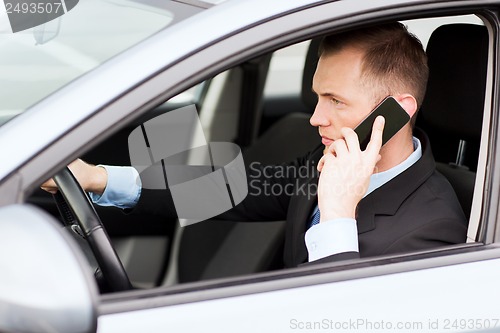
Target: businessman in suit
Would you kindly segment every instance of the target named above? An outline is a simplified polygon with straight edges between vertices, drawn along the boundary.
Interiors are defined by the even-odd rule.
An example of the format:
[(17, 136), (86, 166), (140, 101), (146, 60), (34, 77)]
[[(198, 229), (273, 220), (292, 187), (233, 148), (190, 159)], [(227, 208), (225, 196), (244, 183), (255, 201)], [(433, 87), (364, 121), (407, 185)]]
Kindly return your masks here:
[[(465, 242), (467, 223), (452, 187), (443, 176), (436, 172), (429, 141), (423, 132), (413, 130), (416, 115), (424, 96), (428, 73), (426, 55), (419, 41), (398, 22), (347, 32), (325, 37), (321, 43), (317, 68), (314, 75), (312, 88), (318, 97), (317, 106), (310, 120), (311, 125), (318, 128), (322, 144), (306, 156), (286, 165), (270, 167), (251, 165), (246, 169), (251, 191), (243, 202), (219, 217), (236, 220), (259, 220), (286, 219), (284, 258), (285, 266), (292, 267), (307, 262), (321, 262), (428, 249), (444, 245)], [(95, 202), (114, 205), (137, 212), (145, 211), (170, 216), (176, 216), (170, 191), (139, 189), (132, 193), (122, 194), (129, 186), (125, 183), (135, 184), (137, 175), (132, 168), (118, 168), (107, 166), (93, 166), (78, 160), (70, 166), (85, 190), (93, 192)], [(387, 96), (393, 96), (412, 119), (382, 147), (382, 137), (385, 119), (378, 117), (374, 123), (370, 142), (365, 150), (361, 150), (357, 136), (353, 129)], [(281, 195), (271, 195), (264, 190), (266, 186), (280, 186), (294, 191), (281, 191)], [(297, 172), (281, 172), (285, 166), (287, 170), (310, 170), (305, 177), (297, 177)], [(54, 192), (54, 184), (50, 180), (41, 187)]]

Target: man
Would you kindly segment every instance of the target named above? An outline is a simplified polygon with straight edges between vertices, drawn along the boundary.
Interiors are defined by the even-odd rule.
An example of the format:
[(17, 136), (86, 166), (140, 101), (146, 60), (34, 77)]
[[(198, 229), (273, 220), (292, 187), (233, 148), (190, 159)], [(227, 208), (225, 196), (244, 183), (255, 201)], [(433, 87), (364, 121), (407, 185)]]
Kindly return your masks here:
[[(453, 190), (445, 178), (436, 172), (428, 140), (423, 133), (413, 134), (413, 126), (418, 109), (423, 100), (428, 74), (426, 55), (419, 41), (399, 22), (342, 33), (324, 38), (320, 47), (320, 56), (312, 87), (319, 99), (310, 123), (318, 128), (323, 144), (306, 156), (287, 165), (291, 169), (317, 165), (320, 172), (317, 195), (301, 190), (318, 181), (314, 174), (299, 180), (295, 176), (249, 169), (248, 178), (261, 185), (266, 184), (296, 187), (294, 193), (271, 196), (262, 192), (257, 195), (249, 194), (245, 200), (234, 209), (223, 214), (219, 217), (236, 220), (261, 220), (286, 219), (284, 262), (288, 268), (308, 261), (321, 262), (426, 249), (465, 241), (467, 226), (463, 213)], [(70, 166), (85, 190), (93, 192), (97, 204), (110, 203), (119, 207), (171, 216), (176, 214), (169, 190), (126, 189), (135, 184), (136, 173), (130, 168), (96, 167), (77, 160)], [(374, 123), (370, 142), (365, 150), (361, 151), (357, 136), (353, 130), (386, 96), (394, 97), (412, 119), (382, 147), (384, 119), (380, 116)], [(50, 180), (41, 187), (54, 192), (54, 184)]]

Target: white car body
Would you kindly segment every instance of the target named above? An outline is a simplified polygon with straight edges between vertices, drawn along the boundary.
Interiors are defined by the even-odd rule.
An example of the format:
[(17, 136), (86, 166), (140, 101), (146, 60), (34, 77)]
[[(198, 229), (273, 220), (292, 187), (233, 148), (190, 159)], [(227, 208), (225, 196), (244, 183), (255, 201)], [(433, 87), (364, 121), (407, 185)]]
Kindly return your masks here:
[[(499, 106), (498, 99), (498, 22), (495, 17), (487, 25), (491, 39), (486, 99), (483, 126), (482, 144), (474, 199), (468, 243), (436, 251), (368, 259), (337, 264), (324, 264), (179, 286), (132, 291), (108, 295), (93, 295), (98, 332), (259, 332), (329, 331), (352, 332), (439, 332), (500, 331), (500, 258), (498, 213), (499, 179), (496, 148)], [(0, 127), (0, 151), (4, 157), (0, 166), (0, 206), (0, 220), (5, 209), (14, 204), (23, 204), (32, 191), (63, 166), (131, 120), (142, 114), (152, 105), (173, 96), (251, 56), (307, 39), (321, 31), (392, 18), (410, 19), (418, 16), (476, 12), (475, 8), (499, 14), (500, 0), (432, 1), (428, 0), (310, 1), (229, 0), (162, 30), (66, 85)], [(9, 249), (0, 244), (0, 257), (8, 255)], [(480, 238), (476, 240), (477, 228), (485, 225)], [(33, 299), (37, 295), (29, 294), (22, 298)], [(0, 267), (4, 273), (10, 267)]]

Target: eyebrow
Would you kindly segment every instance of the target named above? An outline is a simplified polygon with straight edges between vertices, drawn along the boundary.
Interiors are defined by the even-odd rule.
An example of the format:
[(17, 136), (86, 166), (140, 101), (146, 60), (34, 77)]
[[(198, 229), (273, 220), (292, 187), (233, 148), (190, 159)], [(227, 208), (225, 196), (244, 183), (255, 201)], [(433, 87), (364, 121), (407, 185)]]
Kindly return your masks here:
[(342, 96), (338, 95), (334, 93), (322, 93), (318, 94), (314, 89), (315, 88), (311, 87), (311, 91), (317, 96), (332, 97), (336, 98), (337, 99), (343, 101), (347, 101), (345, 100), (347, 99)]

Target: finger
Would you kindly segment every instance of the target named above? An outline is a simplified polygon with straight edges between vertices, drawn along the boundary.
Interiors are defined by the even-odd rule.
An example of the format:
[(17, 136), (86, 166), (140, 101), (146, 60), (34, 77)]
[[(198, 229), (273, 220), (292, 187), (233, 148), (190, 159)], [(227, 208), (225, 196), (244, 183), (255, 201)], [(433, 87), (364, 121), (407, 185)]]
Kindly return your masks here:
[(348, 149), (346, 143), (347, 142), (343, 139), (339, 139), (337, 140), (336, 140), (330, 145), (329, 150), (333, 155), (337, 156), (348, 153)]
[(359, 139), (356, 133), (353, 129), (349, 128), (342, 128), (341, 132), (345, 139), (349, 152), (360, 151)]
[(52, 194), (56, 194), (58, 190), (57, 188), (51, 187), (46, 187), (42, 186), (41, 189), (47, 192)]
[(373, 125), (371, 137), (369, 142), (365, 151), (372, 159), (375, 162), (382, 146), (382, 139), (383, 131), (385, 123), (385, 120), (383, 116), (378, 116), (375, 120)]
[(329, 153), (322, 156), (318, 163), (317, 168), (320, 173), (325, 167), (327, 163), (331, 162), (331, 159), (335, 159), (335, 156)]
[(317, 169), (320, 173), (324, 165), (325, 161), (325, 155), (323, 155), (320, 159), (317, 166)]
[(50, 186), (54, 187), (57, 186), (55, 181), (53, 180), (55, 179), (50, 178), (50, 179), (45, 181), (42, 185), (43, 186)]
[(50, 179), (46, 181), (42, 184), (41, 183), (41, 187), (45, 187), (50, 188), (48, 187), (56, 188), (57, 186), (52, 178), (50, 178)]

